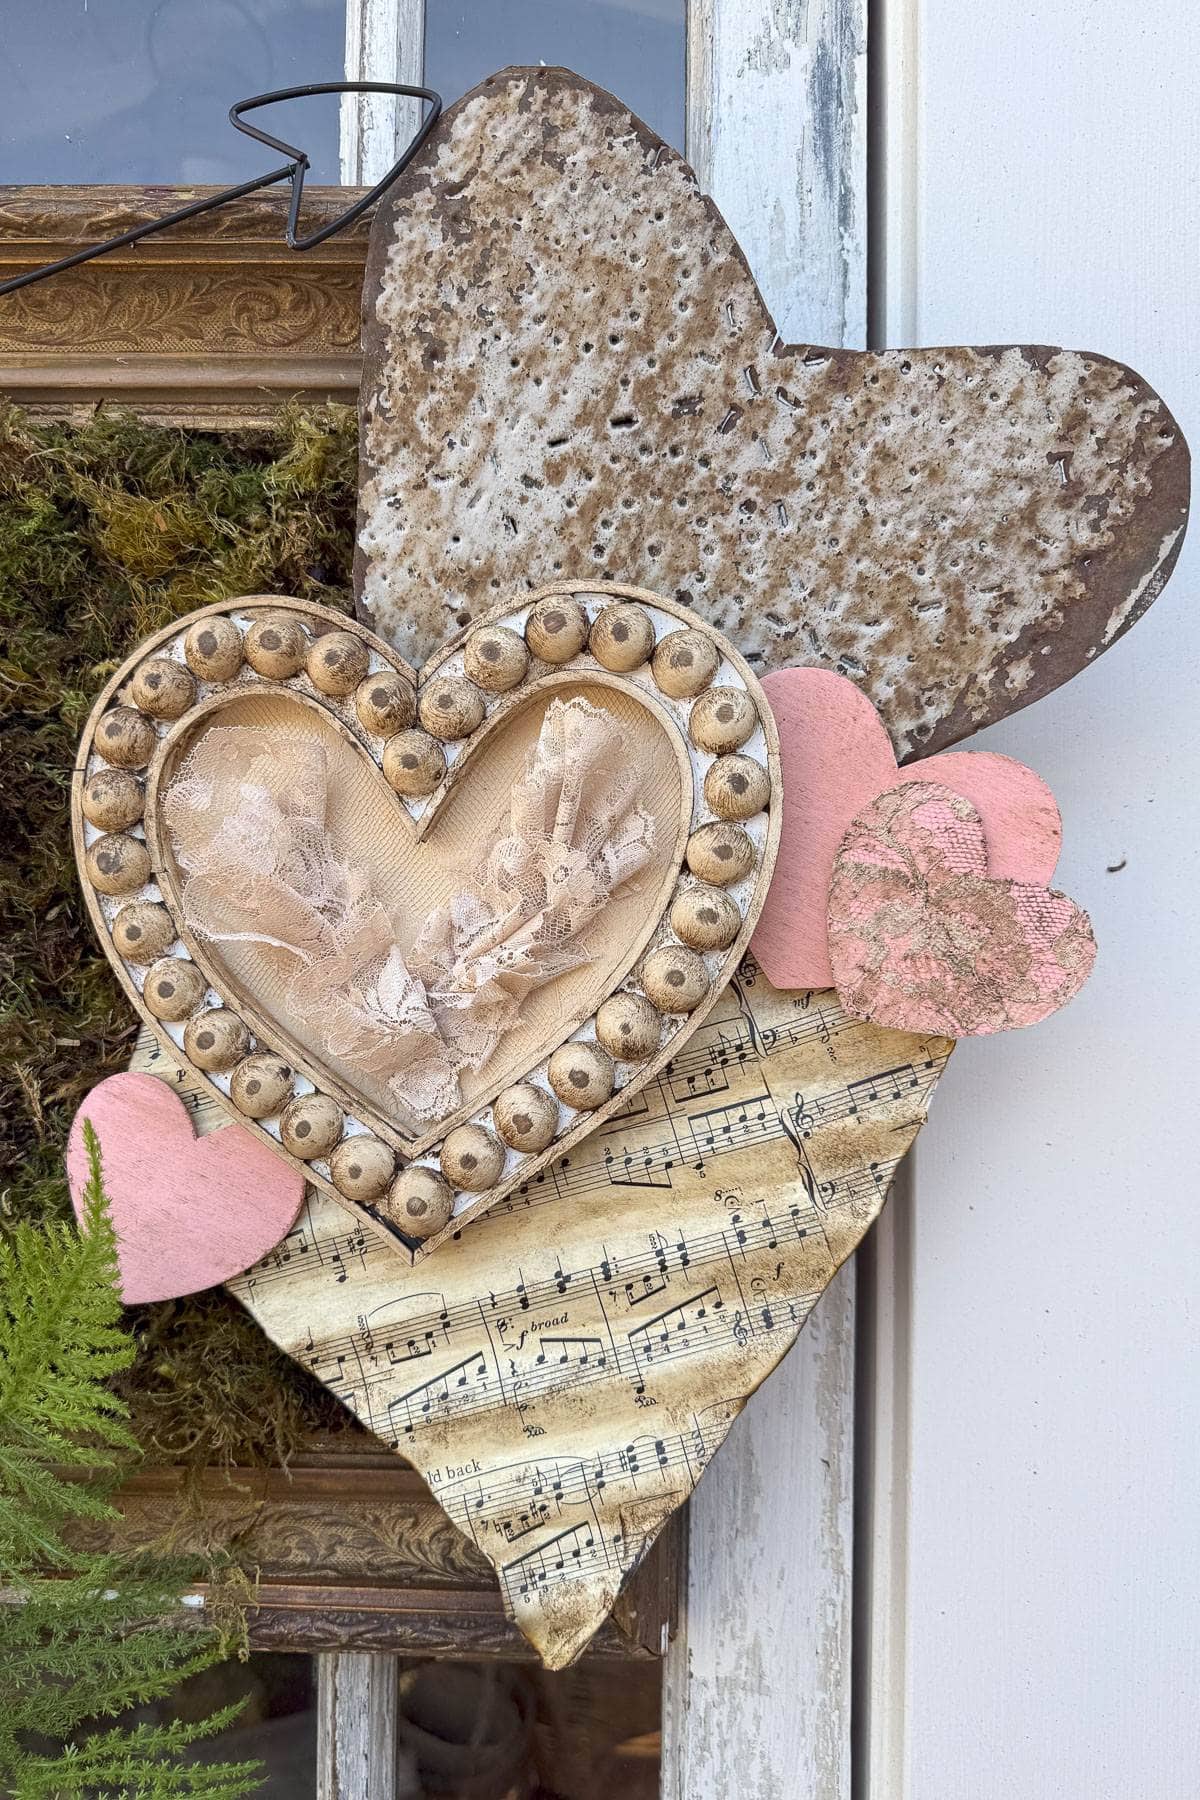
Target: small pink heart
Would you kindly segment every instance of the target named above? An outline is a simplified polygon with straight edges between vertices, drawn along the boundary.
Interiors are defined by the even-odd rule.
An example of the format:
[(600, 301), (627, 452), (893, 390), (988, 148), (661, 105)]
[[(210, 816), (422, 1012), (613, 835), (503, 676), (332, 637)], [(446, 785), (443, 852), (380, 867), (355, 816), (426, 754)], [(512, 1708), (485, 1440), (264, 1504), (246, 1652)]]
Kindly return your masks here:
[(68, 1181), (78, 1217), (89, 1172), (82, 1124), (90, 1120), (99, 1140), (104, 1185), (117, 1238), (122, 1295), (127, 1304), (182, 1296), (219, 1284), (248, 1268), (283, 1239), (301, 1209), (305, 1177), (240, 1126), (228, 1126), (198, 1138), (183, 1102), (162, 1080), (144, 1073), (120, 1073), (103, 1080), (87, 1097), (73, 1120), (67, 1151)]
[(914, 780), (940, 781), (972, 802), (985, 823), (989, 872), (995, 877), (1042, 884), (1052, 876), (1061, 846), (1061, 823), (1052, 792), (1036, 774), (1012, 759), (990, 752), (947, 752), (899, 770), (888, 735), (872, 704), (851, 681), (826, 669), (790, 668), (767, 674), (762, 683), (780, 731), (784, 819), (775, 873), (752, 943), (752, 951), (772, 984), (782, 988), (824, 988), (834, 985), (827, 936), (827, 905), (834, 858), (851, 820), (879, 793)]
[(1097, 949), (1088, 916), (1067, 896), (1036, 883), (988, 877), (989, 855), (982, 821), (971, 802), (945, 785), (913, 780), (881, 794), (857, 815), (837, 852), (829, 895), (829, 948), (839, 999), (850, 1014), (888, 1028), (962, 1038), (1035, 1024), (1074, 997), (1091, 971)]

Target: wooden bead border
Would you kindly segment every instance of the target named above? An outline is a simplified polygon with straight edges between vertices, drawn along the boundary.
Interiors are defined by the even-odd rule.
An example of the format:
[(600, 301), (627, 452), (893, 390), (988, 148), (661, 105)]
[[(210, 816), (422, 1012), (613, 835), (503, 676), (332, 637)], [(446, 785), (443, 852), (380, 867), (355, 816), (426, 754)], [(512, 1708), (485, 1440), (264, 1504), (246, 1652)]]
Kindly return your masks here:
[[(773, 720), (752, 672), (730, 644), (686, 609), (639, 588), (558, 582), (473, 624), (432, 659), (420, 676), (370, 631), (332, 610), (276, 596), (246, 596), (194, 613), (143, 644), (104, 689), (83, 734), (73, 782), (73, 834), (89, 910), (132, 1001), (162, 1040), (238, 1121), (302, 1164), (310, 1180), (421, 1256), (472, 1217), (520, 1189), (622, 1104), (627, 1090), (657, 1075), (714, 1004), (747, 945), (766, 893), (780, 829), (778, 742)], [(265, 681), (324, 709), (381, 767), (420, 837), (484, 731), (554, 677), (590, 675), (639, 689), (680, 728), (692, 767), (692, 816), (677, 884), (633, 971), (554, 1052), (487, 1102), (439, 1127), (432, 1141), (409, 1140), (365, 1105), (350, 1105), (328, 1076), (316, 1081), (246, 1025), (236, 1003), (210, 984), (153, 872), (141, 810), (170, 740), (215, 703)]]

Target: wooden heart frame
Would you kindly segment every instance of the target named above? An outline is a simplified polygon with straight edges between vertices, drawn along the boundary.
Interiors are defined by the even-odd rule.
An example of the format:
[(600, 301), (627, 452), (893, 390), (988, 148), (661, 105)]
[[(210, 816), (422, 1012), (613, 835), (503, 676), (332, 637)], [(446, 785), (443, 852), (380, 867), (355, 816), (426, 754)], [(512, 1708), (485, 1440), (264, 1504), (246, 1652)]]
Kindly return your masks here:
[[(653, 1078), (700, 1025), (739, 963), (767, 894), (781, 826), (778, 736), (754, 672), (720, 633), (682, 606), (634, 586), (559, 581), (468, 626), (418, 672), (372, 632), (335, 611), (293, 599), (258, 595), (231, 599), (178, 620), (139, 645), (102, 691), (83, 732), (72, 785), (72, 835), (88, 907), (101, 942), (129, 997), (172, 1059), (183, 1064), (228, 1112), (416, 1259), (501, 1198), (528, 1183)], [(680, 775), (678, 819), (654, 905), (613, 969), (601, 970), (555, 1043), (502, 1085), (533, 1082), (557, 1108), (553, 1137), (536, 1151), (523, 1155), (497, 1120), (494, 1089), (471, 1097), (431, 1131), (415, 1134), (334, 1074), (200, 946), (184, 921), (178, 876), (159, 812), (160, 790), (198, 731), (249, 696), (283, 696), (310, 710), (363, 755), (382, 784), (385, 747), (400, 731), (420, 739), (444, 772), (421, 796), (388, 793), (419, 843), (507, 724), (567, 686), (583, 693), (610, 689), (644, 709), (671, 738)], [(718, 948), (700, 942), (692, 917), (713, 854), (728, 842), (750, 866), (737, 880), (717, 884), (736, 910)], [(551, 1086), (550, 1056), (575, 1042), (611, 1073), (611, 1091), (587, 1108), (571, 1107)], [(641, 1059), (620, 1059), (611, 1016), (596, 1024), (603, 1003), (622, 994), (651, 1002), (659, 1019), (659, 1046)], [(482, 1128), (503, 1169), (482, 1193), (462, 1184), (460, 1160), (448, 1168), (444, 1140), (459, 1126)], [(450, 1223), (422, 1239), (400, 1207), (413, 1188), (412, 1169), (452, 1187)], [(339, 1139), (318, 1156), (296, 1155), (295, 1123), (314, 1111), (313, 1094), (333, 1102), (341, 1116)], [(410, 694), (407, 722), (381, 730), (367, 690), (383, 675), (394, 675)], [(583, 608), (585, 640), (561, 660), (545, 632), (546, 620), (575, 619)], [(216, 669), (198, 645), (218, 643), (212, 622), (228, 620), (237, 631), (236, 667)], [(327, 672), (319, 660), (331, 632), (362, 646), (354, 684), (335, 659)], [(753, 812), (721, 788), (733, 756), (740, 781), (748, 758), (758, 765)], [(705, 987), (689, 1011), (669, 1010), (683, 971), (700, 983)], [(683, 632), (700, 661), (679, 671), (663, 641)], [(447, 696), (468, 702), (468, 716), (443, 724), (436, 710)], [(250, 1099), (245, 1070), (260, 1057), (273, 1063)], [(201, 1023), (218, 1008), (229, 1042)], [(487, 654), (511, 657), (508, 669), (489, 673)], [(195, 967), (185, 982), (177, 980), (174, 961)], [(123, 797), (136, 819), (112, 811)], [(731, 706), (715, 694), (735, 689)]]

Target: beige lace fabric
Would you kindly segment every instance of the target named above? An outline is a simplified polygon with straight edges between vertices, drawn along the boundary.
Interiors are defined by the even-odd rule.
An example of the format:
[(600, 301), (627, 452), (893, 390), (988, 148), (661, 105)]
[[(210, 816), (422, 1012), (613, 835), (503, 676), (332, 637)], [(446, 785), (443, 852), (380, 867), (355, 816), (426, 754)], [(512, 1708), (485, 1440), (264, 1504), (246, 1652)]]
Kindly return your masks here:
[(334, 1061), (386, 1085), (401, 1110), (425, 1122), (446, 1115), (460, 1103), (459, 1075), (485, 1066), (528, 994), (588, 959), (588, 928), (613, 896), (643, 870), (653, 854), (654, 821), (639, 801), (639, 776), (628, 764), (622, 731), (606, 713), (578, 697), (551, 703), (511, 796), (508, 824), (487, 849), (480, 877), (465, 882), (411, 937), (373, 891), (369, 867), (335, 855), (327, 832), (326, 748), (297, 730), (214, 726), (197, 741), (164, 793), (164, 818), (182, 879), (182, 903), (187, 926), (205, 940), (271, 946), (293, 960), (287, 1004), (310, 1021), (314, 1047)]

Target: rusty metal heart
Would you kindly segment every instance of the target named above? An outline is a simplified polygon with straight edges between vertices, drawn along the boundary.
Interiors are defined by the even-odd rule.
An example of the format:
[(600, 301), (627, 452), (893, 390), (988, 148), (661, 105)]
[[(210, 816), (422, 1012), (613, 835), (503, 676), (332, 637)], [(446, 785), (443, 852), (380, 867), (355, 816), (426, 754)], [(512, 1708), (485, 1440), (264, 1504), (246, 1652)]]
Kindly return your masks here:
[(1188, 448), (1165, 404), (1134, 372), (1101, 356), (1034, 345), (868, 352), (783, 345), (734, 238), (686, 164), (614, 98), (562, 69), (507, 69), (451, 107), (375, 218), (366, 281), (358, 589), (362, 613), (411, 659), (508, 593), (580, 567), (667, 593), (728, 633), (760, 674), (791, 662), (826, 666), (852, 678), (878, 707), (900, 761), (941, 748), (1053, 691), (1119, 638), (1159, 594), (1181, 546), (1188, 496)]

